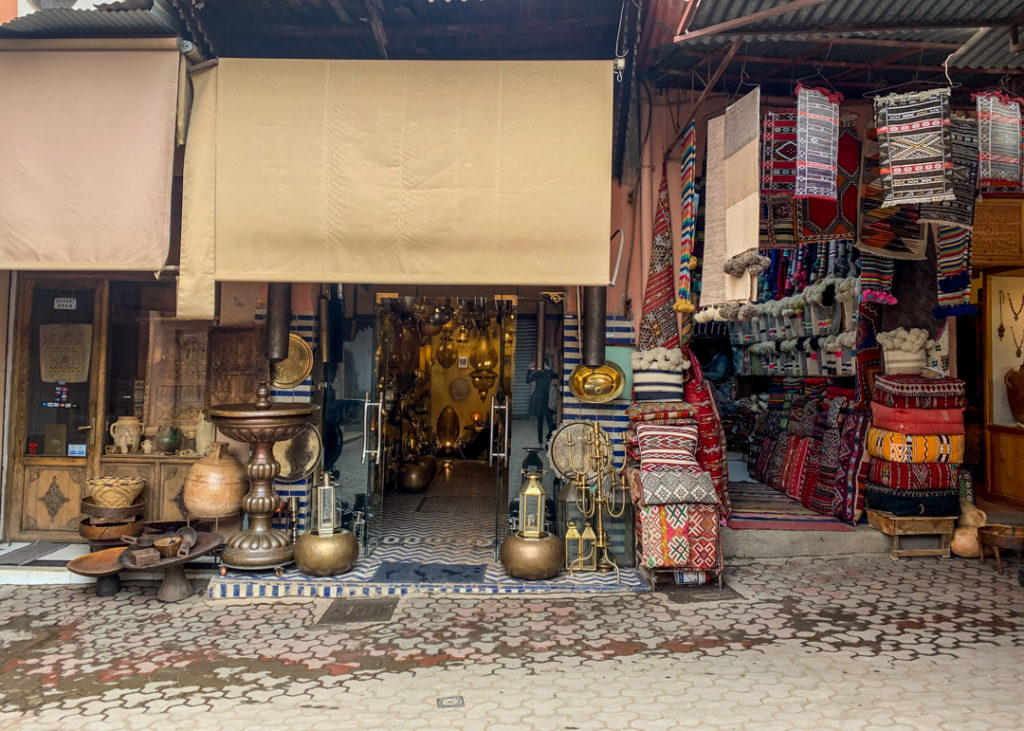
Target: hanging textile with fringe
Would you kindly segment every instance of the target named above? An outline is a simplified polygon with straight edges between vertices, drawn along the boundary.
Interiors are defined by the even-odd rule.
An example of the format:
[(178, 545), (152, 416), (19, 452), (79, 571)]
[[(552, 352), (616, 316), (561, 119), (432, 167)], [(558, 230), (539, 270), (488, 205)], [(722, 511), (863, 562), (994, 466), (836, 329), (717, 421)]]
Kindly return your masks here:
[(797, 86), (797, 145), (795, 198), (817, 198), (836, 201), (836, 165), (839, 137), (839, 104), (842, 100), (842, 95), (827, 89)]
[(1022, 191), (1021, 148), (1022, 139), (1020, 99), (1000, 92), (987, 92), (974, 95), (978, 124), (978, 145), (979, 149), (978, 192), (982, 195), (1020, 195)]
[(874, 106), (879, 149), (879, 172), (882, 180), (883, 206), (954, 200), (953, 178), (952, 142), (950, 132), (949, 89), (943, 88), (929, 91), (890, 95), (876, 98)]
[(637, 341), (637, 350), (647, 350), (657, 347), (674, 348), (679, 346), (679, 337), (676, 314), (673, 308), (673, 252), (668, 203), (667, 171), (664, 165), (657, 201), (651, 256)]

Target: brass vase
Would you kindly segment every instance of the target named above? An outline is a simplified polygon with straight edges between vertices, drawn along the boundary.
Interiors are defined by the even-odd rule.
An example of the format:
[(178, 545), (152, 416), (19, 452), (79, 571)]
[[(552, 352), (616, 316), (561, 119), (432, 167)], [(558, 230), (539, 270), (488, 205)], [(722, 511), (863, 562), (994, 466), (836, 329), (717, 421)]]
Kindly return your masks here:
[(503, 542), (500, 551), (500, 560), (507, 573), (512, 577), (530, 581), (544, 580), (554, 577), (560, 572), (565, 560), (565, 551), (561, 540), (550, 532), (539, 538), (525, 538), (517, 532), (509, 535)]
[(299, 537), (294, 546), (294, 562), (303, 573), (313, 576), (331, 576), (345, 573), (352, 568), (359, 556), (359, 544), (353, 533), (347, 530), (343, 530), (330, 534), (306, 533)]

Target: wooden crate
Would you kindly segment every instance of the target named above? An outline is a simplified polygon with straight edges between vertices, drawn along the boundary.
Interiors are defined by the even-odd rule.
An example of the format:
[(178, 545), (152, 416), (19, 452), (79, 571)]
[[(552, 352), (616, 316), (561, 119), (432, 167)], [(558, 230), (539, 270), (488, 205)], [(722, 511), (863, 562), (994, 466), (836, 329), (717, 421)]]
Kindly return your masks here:
[[(950, 544), (957, 520), (956, 516), (927, 516), (923, 517), (899, 516), (883, 511), (867, 510), (868, 521), (871, 526), (890, 537), (890, 558), (895, 560), (902, 556), (936, 556), (950, 558)], [(900, 537), (909, 535), (921, 536), (938, 535), (941, 540), (941, 547), (925, 549), (903, 549), (899, 547)]]

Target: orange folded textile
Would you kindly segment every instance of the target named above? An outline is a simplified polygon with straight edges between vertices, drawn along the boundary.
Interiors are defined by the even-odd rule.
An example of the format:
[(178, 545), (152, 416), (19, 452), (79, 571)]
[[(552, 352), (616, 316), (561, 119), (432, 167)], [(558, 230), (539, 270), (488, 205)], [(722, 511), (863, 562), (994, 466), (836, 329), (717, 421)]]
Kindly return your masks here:
[(962, 408), (945, 408), (931, 409), (890, 407), (877, 402), (871, 402), (873, 426), (888, 430), (911, 435), (960, 435), (965, 434)]

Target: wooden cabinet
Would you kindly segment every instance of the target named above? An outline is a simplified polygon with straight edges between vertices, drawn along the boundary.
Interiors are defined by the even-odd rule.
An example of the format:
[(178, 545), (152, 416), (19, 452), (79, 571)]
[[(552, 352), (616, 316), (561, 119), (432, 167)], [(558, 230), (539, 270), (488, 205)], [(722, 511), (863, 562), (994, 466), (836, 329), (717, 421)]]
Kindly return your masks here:
[(988, 425), (988, 471), (985, 498), (991, 500), (1024, 508), (1024, 429), (1020, 428), (995, 425)]
[(1017, 199), (987, 199), (976, 204), (972, 241), (973, 263), (975, 268), (1024, 265), (1024, 201)]
[(47, 460), (46, 464), (33, 464), (29, 461), (25, 466), (22, 510), (21, 515), (21, 530), (29, 537), (60, 540), (67, 531), (77, 534), (80, 515), (80, 501), (85, 492), (86, 466), (79, 461), (67, 464), (55, 464), (53, 460)]
[(183, 497), (184, 480), (196, 458), (155, 455), (109, 455), (102, 458), (101, 471), (104, 476), (124, 476), (141, 477), (147, 481), (147, 485), (143, 493), (148, 501), (144, 515), (145, 520), (180, 520), (186, 518)]

